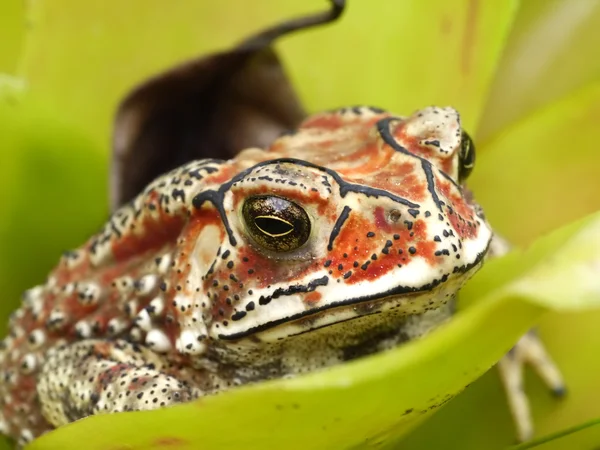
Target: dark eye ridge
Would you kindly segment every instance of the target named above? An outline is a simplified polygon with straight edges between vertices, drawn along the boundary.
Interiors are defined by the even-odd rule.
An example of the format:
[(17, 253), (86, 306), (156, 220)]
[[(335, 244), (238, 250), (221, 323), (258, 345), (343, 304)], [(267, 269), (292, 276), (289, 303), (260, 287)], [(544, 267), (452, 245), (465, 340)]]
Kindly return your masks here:
[(463, 182), (470, 174), (474, 168), (475, 160), (475, 146), (470, 136), (464, 131), (462, 131), (461, 138), (461, 144), (459, 155), (459, 182)]
[(293, 251), (304, 245), (310, 236), (311, 226), (310, 218), (304, 209), (296, 203), (283, 197), (271, 195), (252, 196), (246, 199), (242, 207), (242, 216), (248, 233), (257, 245), (267, 250), (281, 253)]

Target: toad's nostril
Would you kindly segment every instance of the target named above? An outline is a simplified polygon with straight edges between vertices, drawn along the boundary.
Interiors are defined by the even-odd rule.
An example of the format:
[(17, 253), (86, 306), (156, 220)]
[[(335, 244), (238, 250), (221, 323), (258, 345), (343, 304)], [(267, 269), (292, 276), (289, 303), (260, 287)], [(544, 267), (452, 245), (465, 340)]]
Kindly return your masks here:
[(401, 217), (401, 213), (400, 211), (396, 209), (392, 209), (389, 213), (388, 215), (389, 221), (394, 222), (394, 223), (399, 221)]

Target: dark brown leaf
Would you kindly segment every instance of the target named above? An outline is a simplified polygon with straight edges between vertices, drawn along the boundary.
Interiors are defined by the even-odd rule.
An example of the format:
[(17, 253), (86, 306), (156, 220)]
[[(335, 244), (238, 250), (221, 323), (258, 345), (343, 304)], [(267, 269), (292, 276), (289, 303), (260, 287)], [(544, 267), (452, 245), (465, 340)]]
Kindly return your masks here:
[(285, 22), (249, 38), (230, 51), (207, 56), (186, 63), (151, 79), (135, 89), (124, 100), (117, 111), (113, 141), (113, 157), (111, 173), (111, 205), (113, 209), (132, 199), (155, 177), (190, 160), (204, 158), (228, 159), (244, 148), (253, 146), (266, 147), (281, 133), (295, 128), (304, 117), (304, 112), (272, 47), (273, 42), (279, 37), (291, 32), (334, 21), (341, 15), (345, 1), (331, 0), (332, 6), (329, 11)]

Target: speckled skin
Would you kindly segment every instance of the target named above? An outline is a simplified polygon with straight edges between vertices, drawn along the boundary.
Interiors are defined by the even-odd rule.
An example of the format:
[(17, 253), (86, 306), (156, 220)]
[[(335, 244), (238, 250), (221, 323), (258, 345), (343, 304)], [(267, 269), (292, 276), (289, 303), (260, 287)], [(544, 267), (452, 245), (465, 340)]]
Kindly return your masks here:
[[(492, 231), (461, 181), (461, 128), (458, 114), (451, 108), (426, 108), (405, 119), (374, 108), (359, 107), (318, 114), (307, 119), (296, 133), (281, 137), (267, 149), (246, 149), (231, 161), (201, 160), (190, 163), (155, 180), (135, 200), (118, 210), (102, 230), (77, 250), (66, 253), (45, 283), (25, 293), (22, 307), (13, 314), (1, 355), (0, 430), (23, 444), (52, 428), (94, 413), (149, 409), (181, 402), (236, 385), (313, 370), (383, 349), (420, 335), (449, 317), (456, 292), (480, 266), (492, 240)], [(277, 251), (260, 244), (242, 210), (248, 199), (263, 197), (286, 199), (302, 211), (310, 229), (306, 242)], [(288, 229), (271, 239), (294, 236)]]

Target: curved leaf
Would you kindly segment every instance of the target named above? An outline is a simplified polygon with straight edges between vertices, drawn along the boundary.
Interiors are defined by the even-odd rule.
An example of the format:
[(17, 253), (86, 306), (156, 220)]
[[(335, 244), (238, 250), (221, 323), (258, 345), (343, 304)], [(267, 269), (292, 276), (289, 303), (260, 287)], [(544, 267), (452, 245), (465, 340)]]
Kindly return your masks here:
[(61, 252), (77, 245), (100, 226), (105, 217), (106, 205), (106, 185), (102, 160), (96, 147), (87, 139), (33, 100), (29, 94), (22, 89), (23, 83), (17, 79), (12, 79), (10, 83), (0, 83), (0, 146), (3, 150), (0, 156), (0, 202), (2, 206), (2, 219), (0, 223), (0, 291), (2, 295), (0, 306), (0, 329), (5, 330), (8, 314), (17, 307), (23, 289), (44, 281), (49, 270), (56, 262)]
[(600, 209), (600, 178), (597, 171), (600, 166), (600, 153), (598, 149), (598, 118), (600, 114), (600, 82), (589, 86), (531, 115), (496, 137), (493, 141), (480, 145), (485, 148), (483, 157), (479, 159), (469, 182), (493, 226), (513, 242), (521, 244), (531, 241), (534, 237), (592, 212)]
[(0, 14), (0, 41), (1, 45), (0, 58), (0, 74), (3, 72), (13, 75), (16, 73), (18, 60), (22, 49), (22, 43), (25, 32), (24, 2), (17, 0), (4, 0), (2, 6), (2, 14)]
[[(283, 441), (289, 449), (371, 448), (385, 442), (393, 442), (421, 421), (424, 416), (446, 402), (486, 370), (549, 308), (563, 307), (547, 289), (534, 289), (541, 274), (554, 275), (554, 267), (545, 262), (558, 250), (564, 250), (567, 257), (561, 260), (564, 266), (584, 268), (600, 262), (600, 240), (585, 243), (586, 249), (581, 249), (581, 240), (591, 233), (600, 233), (600, 212), (547, 236), (528, 249), (488, 263), (465, 289), (464, 296), (471, 305), (448, 323), (425, 338), (396, 349), (321, 372), (286, 380), (258, 384), (172, 408), (157, 411), (94, 416), (47, 434), (30, 445), (30, 450), (55, 448), (76, 449), (85, 441), (88, 449), (104, 449), (118, 444), (132, 450), (154, 448), (167, 441), (182, 448), (223, 449), (279, 449)], [(578, 277), (586, 270), (576, 271), (554, 281), (572, 286), (569, 299), (580, 307), (600, 307), (600, 276), (580, 284)], [(144, 429), (143, 433), (130, 432)]]
[(291, 39), (282, 43), (280, 47), (294, 84), (310, 110), (320, 110), (340, 106), (366, 103), (385, 108), (400, 114), (408, 114), (427, 105), (451, 105), (460, 110), (466, 129), (474, 130), (484, 107), (487, 93), (518, 6), (518, 0), (495, 2), (476, 0), (422, 0), (377, 2), (350, 0), (347, 11), (341, 21), (334, 26), (307, 33), (300, 39)]
[[(595, 419), (574, 427), (554, 433), (551, 435), (547, 436), (514, 446), (507, 450), (528, 450), (534, 448), (548, 450), (556, 444), (560, 444), (562, 448), (566, 448), (567, 445), (572, 445), (567, 441), (571, 441), (572, 435), (576, 433), (579, 433), (593, 427), (598, 427), (600, 424), (600, 419)], [(574, 445), (569, 448), (576, 448)]]
[[(478, 0), (416, 0), (397, 2), (364, 2), (351, 0), (343, 19), (336, 25), (295, 36), (278, 45), (297, 89), (311, 111), (358, 103), (374, 104), (405, 114), (429, 104), (453, 105), (460, 109), (469, 129), (474, 129), (516, 9), (517, 1), (485, 2)], [(67, 0), (41, 0), (27, 3), (29, 22), (26, 51), (23, 56), (20, 75), (27, 79), (38, 98), (89, 134), (97, 144), (107, 147), (112, 117), (119, 101), (130, 88), (148, 77), (177, 63), (230, 46), (255, 30), (284, 19), (324, 9), (326, 0), (304, 0), (239, 2), (235, 0), (216, 2), (181, 1), (166, 8), (162, 0), (130, 1), (109, 0), (96, 4)]]
[(487, 140), (493, 135), (536, 110), (588, 84), (600, 79), (600, 59), (596, 57), (600, 44), (600, 1), (595, 0), (583, 1), (559, 0), (528, 0), (522, 1), (491, 88), (489, 97), (478, 133), (478, 138)]

